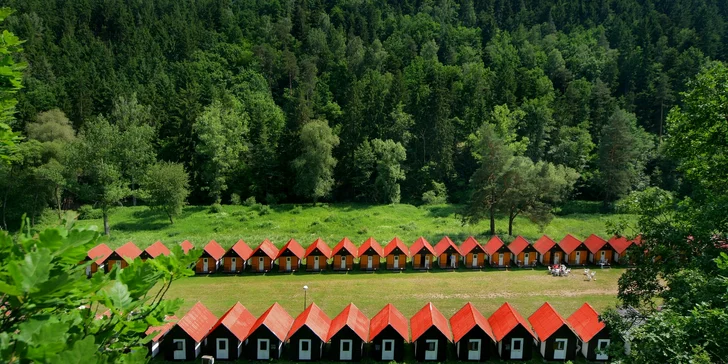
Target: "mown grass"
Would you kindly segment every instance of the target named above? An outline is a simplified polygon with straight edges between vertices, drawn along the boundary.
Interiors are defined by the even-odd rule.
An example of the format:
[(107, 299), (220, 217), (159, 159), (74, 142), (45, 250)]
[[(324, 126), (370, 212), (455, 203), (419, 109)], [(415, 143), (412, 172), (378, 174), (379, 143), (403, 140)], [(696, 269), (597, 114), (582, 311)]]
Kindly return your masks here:
[[(213, 238), (226, 248), (242, 238), (253, 247), (266, 238), (280, 247), (292, 237), (305, 246), (320, 236), (333, 247), (344, 235), (358, 245), (371, 235), (381, 243), (386, 243), (396, 235), (409, 244), (421, 235), (434, 244), (447, 234), (458, 244), (471, 235), (484, 242), (490, 237), (488, 221), (474, 225), (463, 225), (457, 213), (461, 207), (456, 205), (445, 205), (417, 207), (405, 204), (388, 205), (338, 204), (313, 206), (278, 205), (271, 208), (269, 213), (261, 215), (257, 208), (244, 206), (224, 206), (221, 213), (210, 213), (208, 206), (188, 206), (172, 225), (164, 216), (151, 212), (147, 207), (124, 207), (116, 209), (110, 217), (111, 236), (107, 243), (114, 249), (128, 241), (133, 241), (143, 249), (158, 239), (168, 245), (188, 240), (200, 247)], [(607, 221), (625, 216), (593, 213), (557, 216), (543, 231), (525, 218), (517, 217), (513, 232), (533, 241), (545, 233), (558, 241), (568, 232), (582, 239), (593, 233), (607, 237)], [(497, 232), (506, 241), (512, 240), (507, 235), (507, 220), (500, 217), (497, 221)], [(79, 226), (95, 225), (101, 228), (102, 220), (80, 220)]]

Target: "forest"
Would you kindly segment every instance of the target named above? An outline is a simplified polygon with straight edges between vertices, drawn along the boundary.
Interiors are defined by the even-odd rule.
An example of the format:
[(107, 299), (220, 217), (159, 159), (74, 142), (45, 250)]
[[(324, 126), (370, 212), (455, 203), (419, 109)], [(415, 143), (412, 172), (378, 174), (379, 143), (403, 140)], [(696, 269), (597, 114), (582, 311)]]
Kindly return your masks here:
[[(0, 165), (3, 228), (17, 227), (24, 212), (35, 219), (55, 210), (90, 205), (100, 208), (151, 202), (145, 187), (165, 177), (190, 204), (235, 203), (252, 198), (265, 204), (310, 202), (421, 203), (447, 202), (489, 207), (464, 218), (473, 221), (492, 216), (493, 210), (510, 216), (521, 213), (547, 220), (553, 206), (567, 199), (603, 201), (605, 208), (632, 192), (655, 187), (685, 195), (692, 189), (676, 169), (676, 160), (662, 150), (669, 110), (681, 104), (681, 93), (687, 91), (691, 81), (710, 60), (726, 60), (728, 3), (716, 0), (556, 0), (486, 1), (286, 0), (244, 1), (2, 0), (1, 5), (15, 10), (2, 24), (24, 42), (15, 57), (23, 65), (22, 82), (10, 127), (24, 138), (12, 163)], [(518, 192), (502, 186), (537, 180)]]

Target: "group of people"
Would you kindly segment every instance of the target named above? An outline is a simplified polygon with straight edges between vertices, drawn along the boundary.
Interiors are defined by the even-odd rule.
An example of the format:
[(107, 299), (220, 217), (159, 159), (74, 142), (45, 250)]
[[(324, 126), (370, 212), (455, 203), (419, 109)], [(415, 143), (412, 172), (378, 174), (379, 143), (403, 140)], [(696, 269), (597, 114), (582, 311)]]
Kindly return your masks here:
[(547, 266), (548, 268), (549, 273), (553, 276), (563, 276), (565, 277), (570, 275), (571, 269), (569, 268), (564, 264), (553, 264), (555, 265), (551, 265)]

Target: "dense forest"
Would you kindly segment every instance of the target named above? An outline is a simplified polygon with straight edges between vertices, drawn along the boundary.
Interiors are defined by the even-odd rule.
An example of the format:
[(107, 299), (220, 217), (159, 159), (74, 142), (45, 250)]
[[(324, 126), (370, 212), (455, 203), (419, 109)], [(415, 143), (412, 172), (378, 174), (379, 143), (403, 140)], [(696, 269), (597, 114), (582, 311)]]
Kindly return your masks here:
[[(561, 173), (567, 197), (612, 202), (631, 192), (653, 186), (684, 193), (690, 189), (675, 171), (676, 163), (661, 150), (668, 112), (679, 103), (691, 80), (709, 60), (728, 59), (728, 3), (716, 0), (488, 0), (484, 1), (288, 0), (243, 1), (3, 0), (2, 5), (16, 10), (3, 25), (25, 42), (17, 58), (26, 64), (12, 127), (29, 141), (12, 164), (0, 167), (4, 227), (14, 225), (24, 211), (38, 217), (48, 207), (133, 203), (144, 194), (134, 192), (155, 161), (181, 163), (189, 176), (190, 204), (232, 203), (252, 196), (260, 202), (358, 201), (375, 203), (446, 201), (458, 203), (470, 202), (473, 179), (489, 174), (481, 168), (489, 144), (482, 136), (495, 133), (519, 164)], [(512, 214), (513, 206), (500, 210)]]

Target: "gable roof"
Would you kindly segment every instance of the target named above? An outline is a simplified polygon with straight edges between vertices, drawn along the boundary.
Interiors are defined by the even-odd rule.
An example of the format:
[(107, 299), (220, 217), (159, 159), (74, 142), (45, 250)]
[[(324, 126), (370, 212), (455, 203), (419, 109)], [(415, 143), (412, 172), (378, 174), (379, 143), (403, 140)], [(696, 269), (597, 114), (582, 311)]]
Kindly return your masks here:
[(528, 320), (540, 341), (545, 341), (553, 334), (564, 325), (568, 325), (562, 316), (547, 302), (546, 302), (529, 317)]
[(327, 337), (325, 341), (330, 341), (332, 337), (338, 333), (345, 326), (350, 328), (360, 338), (365, 342), (369, 342), (369, 332), (370, 320), (352, 303), (348, 304), (342, 312), (333, 319), (330, 326)]
[(419, 237), (410, 248), (410, 253), (413, 255), (417, 254), (423, 249), (427, 250), (430, 254), (436, 255), (434, 249), (430, 243), (422, 237)]
[(300, 314), (294, 321), (288, 334), (288, 338), (295, 334), (298, 330), (304, 326), (308, 327), (313, 333), (323, 341), (326, 342), (328, 338), (327, 335), (331, 325), (331, 319), (314, 303), (313, 303)]
[(409, 257), (410, 253), (409, 249), (403, 242), (400, 238), (396, 237), (395, 236), (384, 248), (384, 256), (387, 256), (393, 253), (394, 250), (398, 248), (403, 254)]
[(264, 239), (252, 253), (251, 255), (255, 255), (258, 251), (262, 251), (263, 253), (271, 259), (276, 259), (279, 253), (279, 251), (268, 239)]
[(625, 251), (634, 243), (632, 240), (628, 240), (627, 238), (622, 236), (623, 237), (621, 237), (614, 236), (609, 239), (609, 243), (614, 250), (619, 254), (621, 254)]
[(255, 322), (249, 331), (248, 336), (262, 326), (266, 327), (273, 334), (281, 341), (285, 341), (294, 320), (281, 305), (276, 302), (261, 315)]
[(144, 250), (150, 257), (155, 258), (160, 255), (164, 255), (167, 256), (170, 254), (170, 250), (160, 241), (157, 241), (151, 245)]
[(328, 259), (332, 258), (332, 253), (331, 248), (320, 238), (318, 238), (305, 250), (304, 257), (311, 255), (317, 248), (319, 252)]
[(484, 248), (486, 252), (488, 255), (492, 255), (496, 253), (500, 248), (504, 246), (504, 244), (502, 240), (497, 236), (493, 236), (485, 245)]
[(247, 243), (240, 239), (225, 253), (225, 256), (230, 256), (232, 252), (239, 257), (244, 260), (248, 260), (252, 255), (253, 251), (247, 244)]
[(546, 235), (544, 235), (538, 239), (533, 245), (533, 246), (540, 254), (544, 254), (547, 252), (556, 245), (556, 242)]
[(496, 341), (500, 341), (515, 328), (520, 324), (533, 336), (534, 335), (529, 324), (510, 304), (506, 302), (487, 319), (492, 328)]
[(289, 251), (298, 258), (301, 259), (304, 257), (305, 249), (294, 239), (290, 239), (278, 252), (276, 259), (282, 256), (287, 251)]
[(607, 242), (607, 241), (600, 237), (595, 235), (596, 234), (591, 234), (584, 242), (585, 245), (589, 251), (593, 254), (594, 254), (602, 248)]
[(103, 243), (102, 243), (90, 249), (87, 254), (87, 258), (94, 261), (98, 264), (102, 264), (113, 252), (113, 250)]
[(184, 254), (186, 254), (190, 251), (188, 250), (194, 249), (194, 245), (190, 242), (188, 240), (184, 240), (180, 245), (182, 247)]
[(225, 253), (225, 249), (219, 244), (214, 240), (210, 240), (208, 244), (203, 248), (204, 252), (208, 254), (215, 260), (219, 260), (223, 257)]
[(346, 237), (344, 237), (333, 249), (332, 251), (332, 255), (344, 255), (338, 253), (342, 250), (346, 251), (355, 258), (359, 257), (358, 256), (358, 251), (355, 245)]
[(177, 316), (165, 317), (165, 324), (158, 326), (151, 326), (145, 331), (145, 335), (150, 336), (148, 335), (155, 334), (151, 341), (156, 342), (160, 340), (174, 326), (178, 320)]
[(531, 244), (526, 240), (526, 239), (519, 235), (508, 245), (508, 249), (514, 254), (519, 254)]
[(430, 302), (429, 302), (410, 319), (410, 324), (412, 335), (412, 341), (416, 340), (423, 334), (433, 326), (439, 330), (449, 341), (452, 341), (452, 333), (448, 325), (448, 321), (442, 313)]
[(207, 335), (212, 327), (216, 324), (217, 319), (201, 302), (197, 302), (177, 324), (181, 329), (197, 342), (201, 342)]
[(221, 324), (225, 327), (241, 341), (244, 341), (248, 334), (256, 319), (240, 302), (238, 302), (230, 308), (215, 324), (210, 330), (210, 332), (215, 331)]
[(462, 255), (466, 255), (473, 251), (473, 250), (477, 250), (481, 251), (485, 253), (485, 252), (484, 248), (480, 245), (474, 237), (470, 236), (461, 244), (460, 249)]
[(128, 242), (122, 246), (115, 251), (121, 258), (133, 260), (139, 256), (143, 252), (132, 242)]
[(599, 332), (606, 327), (605, 323), (599, 320), (599, 316), (592, 306), (587, 303), (585, 303), (566, 320), (573, 329), (579, 338), (585, 342), (589, 341)]
[(382, 247), (371, 237), (369, 237), (362, 245), (359, 249), (358, 254), (359, 256), (363, 256), (366, 252), (370, 248), (374, 250), (379, 256), (384, 256), (384, 253)]
[(460, 255), (462, 255), (459, 248), (458, 247), (448, 236), (444, 236), (435, 246), (434, 249), (436, 253), (435, 255), (442, 255), (448, 248), (452, 248)]
[(582, 244), (582, 242), (570, 234), (567, 234), (559, 243), (559, 245), (566, 254), (569, 254), (575, 250), (578, 246)]
[(405, 342), (409, 341), (408, 321), (391, 303), (388, 304), (370, 320), (370, 325), (369, 336), (371, 341), (388, 326), (391, 326), (403, 338)]
[(452, 329), (453, 339), (454, 342), (458, 342), (468, 333), (474, 328), (478, 327), (484, 331), (491, 339), (495, 341), (494, 335), (491, 327), (486, 318), (469, 302), (450, 318), (450, 324)]

